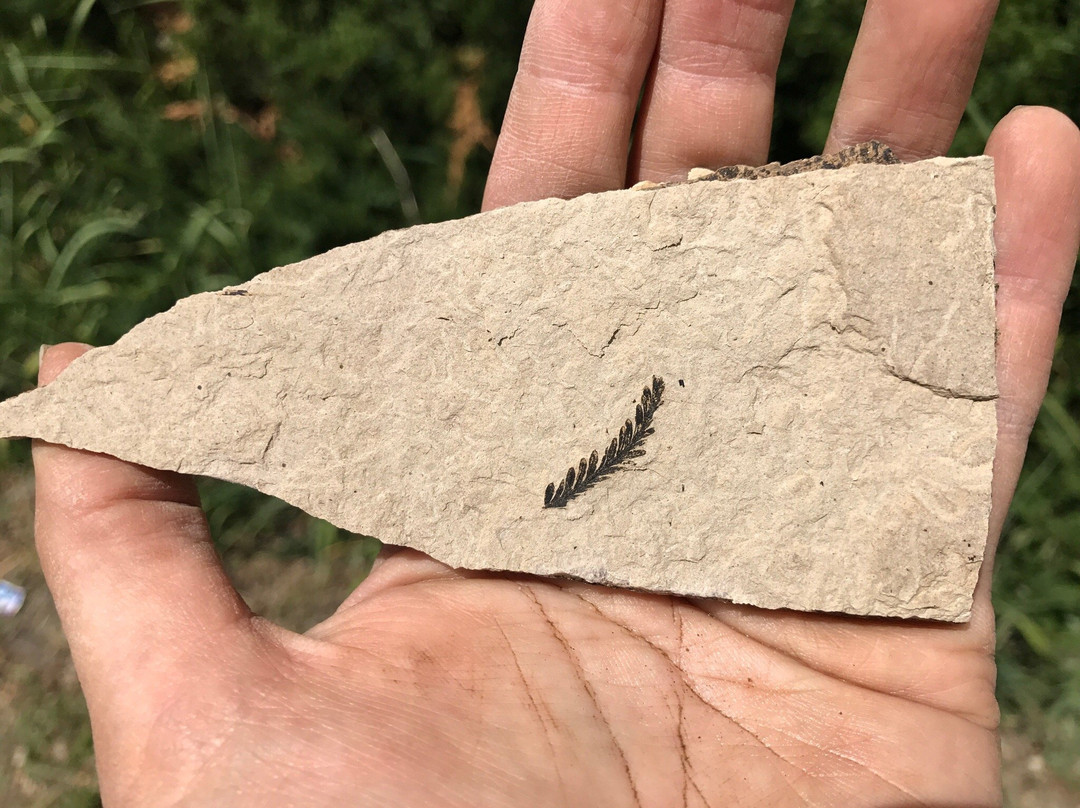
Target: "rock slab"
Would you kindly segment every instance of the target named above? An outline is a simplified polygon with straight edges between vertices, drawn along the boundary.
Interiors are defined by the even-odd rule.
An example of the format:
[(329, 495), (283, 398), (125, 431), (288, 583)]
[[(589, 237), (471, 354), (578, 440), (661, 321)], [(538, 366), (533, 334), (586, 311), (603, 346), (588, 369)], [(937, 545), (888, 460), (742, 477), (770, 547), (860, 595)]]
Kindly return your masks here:
[(396, 231), (258, 276), (242, 286), (193, 296), (137, 326), (114, 345), (89, 351), (51, 385), (0, 403), (0, 436), (31, 436), (163, 469), (233, 480), (280, 498), (345, 529), (418, 549), (454, 566), (568, 576), (592, 582), (780, 608), (966, 621), (987, 535), (995, 439), (994, 180), (990, 158), (851, 167), (757, 180), (703, 181), (524, 204), (452, 222)]

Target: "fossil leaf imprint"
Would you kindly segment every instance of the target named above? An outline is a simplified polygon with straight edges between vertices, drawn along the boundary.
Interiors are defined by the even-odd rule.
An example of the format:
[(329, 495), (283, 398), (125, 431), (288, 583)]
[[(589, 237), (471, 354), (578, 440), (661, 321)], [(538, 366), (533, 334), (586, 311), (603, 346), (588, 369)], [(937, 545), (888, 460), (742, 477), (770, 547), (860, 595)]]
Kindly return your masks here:
[(640, 401), (636, 407), (634, 418), (626, 420), (620, 429), (618, 437), (612, 439), (601, 457), (595, 449), (588, 458), (582, 458), (576, 467), (570, 466), (564, 479), (559, 482), (557, 488), (554, 482), (548, 484), (544, 497), (544, 507), (563, 507), (573, 497), (590, 487), (601, 478), (615, 470), (626, 460), (644, 455), (641, 445), (646, 437), (652, 433), (652, 422), (655, 411), (662, 402), (664, 383), (662, 378), (654, 376), (651, 385), (643, 388)]

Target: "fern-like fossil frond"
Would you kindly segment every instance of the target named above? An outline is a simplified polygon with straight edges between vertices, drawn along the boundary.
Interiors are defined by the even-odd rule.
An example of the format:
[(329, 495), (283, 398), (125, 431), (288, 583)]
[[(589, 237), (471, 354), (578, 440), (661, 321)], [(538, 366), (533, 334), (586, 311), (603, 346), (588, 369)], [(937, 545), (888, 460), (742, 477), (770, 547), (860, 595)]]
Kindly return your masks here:
[(601, 456), (595, 449), (588, 458), (582, 458), (576, 466), (571, 466), (562, 480), (549, 483), (545, 491), (544, 508), (565, 506), (570, 499), (584, 491), (629, 459), (645, 454), (641, 445), (646, 437), (653, 432), (652, 423), (653, 415), (662, 402), (664, 383), (662, 378), (654, 376), (650, 385), (643, 388), (640, 400), (636, 407), (633, 419), (627, 419), (622, 426), (617, 437), (613, 438)]

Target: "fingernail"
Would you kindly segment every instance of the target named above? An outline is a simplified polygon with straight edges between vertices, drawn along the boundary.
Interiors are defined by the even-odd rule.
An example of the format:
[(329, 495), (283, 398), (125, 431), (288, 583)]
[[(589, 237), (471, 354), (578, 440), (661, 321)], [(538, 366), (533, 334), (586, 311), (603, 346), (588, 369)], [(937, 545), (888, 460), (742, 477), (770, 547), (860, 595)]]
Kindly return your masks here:
[(39, 369), (41, 365), (47, 352), (52, 346), (48, 344), (42, 344), (39, 349)]
[(25, 601), (26, 593), (25, 589), (5, 580), (0, 580), (0, 616), (8, 617), (13, 616), (19, 612)]

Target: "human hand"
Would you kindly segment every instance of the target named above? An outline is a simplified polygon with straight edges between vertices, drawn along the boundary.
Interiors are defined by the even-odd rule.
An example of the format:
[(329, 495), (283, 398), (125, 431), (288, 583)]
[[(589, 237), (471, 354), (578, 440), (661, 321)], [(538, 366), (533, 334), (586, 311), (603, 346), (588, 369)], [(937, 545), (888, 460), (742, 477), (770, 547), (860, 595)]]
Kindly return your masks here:
[[(991, 538), (970, 624), (957, 626), (764, 611), (725, 603), (642, 594), (568, 582), (455, 571), (408, 550), (387, 556), (333, 616), (301, 637), (271, 625), (248, 612), (219, 565), (190, 479), (60, 447), (37, 444), (39, 553), (67, 632), (90, 710), (105, 805), (728, 805), (995, 805), (999, 798), (990, 583), (993, 549), (1045, 386), (1059, 313), (1080, 238), (1080, 133), (1050, 110), (1015, 110), (997, 127), (987, 149), (997, 160), (998, 204), (999, 428)], [(696, 165), (764, 162), (767, 150), (774, 76), (792, 0), (538, 0), (490, 178), (485, 206), (610, 189), (641, 179), (666, 179)], [(944, 152), (964, 108), (994, 4), (871, 0), (826, 150), (877, 137), (909, 159)], [(41, 381), (51, 380), (83, 348), (66, 344), (47, 351)], [(643, 84), (640, 125), (628, 158), (631, 128)]]

